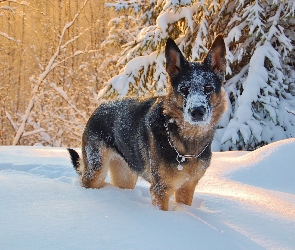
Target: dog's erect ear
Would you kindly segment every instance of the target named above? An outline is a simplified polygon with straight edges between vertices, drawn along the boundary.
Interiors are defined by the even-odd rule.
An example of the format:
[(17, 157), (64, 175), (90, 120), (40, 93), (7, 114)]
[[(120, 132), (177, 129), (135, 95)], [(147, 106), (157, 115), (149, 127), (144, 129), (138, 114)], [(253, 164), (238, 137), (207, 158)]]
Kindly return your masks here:
[(204, 60), (204, 64), (213, 70), (222, 81), (224, 78), (226, 63), (225, 57), (226, 51), (224, 40), (222, 35), (218, 35), (215, 39), (205, 59)]
[(187, 61), (186, 60), (176, 44), (175, 43), (173, 39), (169, 38), (168, 38), (165, 49), (166, 65), (166, 70), (169, 75), (172, 76), (172, 77), (177, 75), (182, 69), (185, 65)]

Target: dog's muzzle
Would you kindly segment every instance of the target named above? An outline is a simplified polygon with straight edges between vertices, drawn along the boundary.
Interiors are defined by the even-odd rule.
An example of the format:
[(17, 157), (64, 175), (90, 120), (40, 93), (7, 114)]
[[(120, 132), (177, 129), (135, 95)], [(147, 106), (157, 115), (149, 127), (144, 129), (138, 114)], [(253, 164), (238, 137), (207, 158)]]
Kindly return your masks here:
[(184, 109), (184, 119), (185, 121), (191, 123), (189, 124), (204, 125), (210, 123), (211, 117), (211, 110), (209, 106), (207, 98), (203, 95), (197, 94), (193, 94), (189, 96), (188, 95)]
[(188, 111), (190, 116), (191, 116), (192, 121), (195, 122), (199, 122), (204, 120), (204, 117), (206, 113), (206, 110), (204, 106), (200, 106), (198, 107), (190, 108)]

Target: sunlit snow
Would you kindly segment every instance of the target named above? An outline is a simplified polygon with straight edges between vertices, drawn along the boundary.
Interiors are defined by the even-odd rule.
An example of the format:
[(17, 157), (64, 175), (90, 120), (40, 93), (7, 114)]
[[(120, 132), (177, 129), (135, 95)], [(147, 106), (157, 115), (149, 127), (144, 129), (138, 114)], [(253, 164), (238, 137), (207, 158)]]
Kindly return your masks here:
[(0, 147), (0, 206), (1, 212), (0, 235), (0, 249), (7, 249), (294, 249), (295, 245), (295, 138), (271, 144), (252, 152), (223, 152), (213, 153), (212, 163), (196, 188), (192, 207), (174, 203), (172, 198), (170, 202), (170, 211), (166, 212), (160, 211), (153, 207), (151, 203), (148, 183), (140, 178), (134, 190), (123, 190), (109, 185), (99, 190), (81, 188), (77, 176), (71, 165), (67, 151), (63, 148), (39, 147), (20, 147), (4, 146)]

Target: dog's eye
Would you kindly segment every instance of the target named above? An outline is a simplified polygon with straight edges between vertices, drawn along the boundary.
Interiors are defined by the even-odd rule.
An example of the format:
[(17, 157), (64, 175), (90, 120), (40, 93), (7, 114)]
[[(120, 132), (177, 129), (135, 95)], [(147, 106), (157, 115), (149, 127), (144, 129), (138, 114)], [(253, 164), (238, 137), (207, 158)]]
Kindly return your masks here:
[(183, 95), (187, 96), (189, 93), (189, 87), (185, 86), (181, 86), (183, 87), (180, 87), (180, 91)]
[(204, 90), (205, 93), (207, 94), (211, 93), (214, 89), (213, 86), (209, 85), (205, 85)]

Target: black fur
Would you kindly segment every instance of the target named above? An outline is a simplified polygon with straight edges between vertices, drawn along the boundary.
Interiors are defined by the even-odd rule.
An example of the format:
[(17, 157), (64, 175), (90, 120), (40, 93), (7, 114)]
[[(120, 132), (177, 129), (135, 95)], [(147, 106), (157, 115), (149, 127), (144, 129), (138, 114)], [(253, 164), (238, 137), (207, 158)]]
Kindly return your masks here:
[[(150, 181), (153, 204), (164, 210), (168, 210), (168, 201), (172, 191), (175, 192), (176, 201), (190, 205), (191, 203), (195, 186), (209, 165), (211, 158), (211, 145), (217, 122), (224, 110), (224, 97), (221, 92), (222, 83), (225, 69), (225, 46), (222, 36), (217, 37), (203, 62), (188, 62), (172, 39), (167, 40), (165, 51), (166, 61), (166, 69), (169, 76), (170, 88), (167, 95), (146, 99), (126, 98), (105, 103), (99, 106), (88, 120), (82, 139), (82, 149), (84, 168), (79, 169), (80, 165), (79, 156), (73, 149), (68, 149), (75, 169), (81, 176), (82, 185), (86, 187), (99, 188), (103, 186), (105, 172), (109, 163), (109, 150), (116, 158), (115, 162), (116, 166), (110, 165), (110, 169), (113, 175), (123, 169), (127, 162), (130, 177), (134, 182), (134, 175), (140, 175)], [(135, 183), (128, 185), (128, 177), (126, 182), (125, 173), (123, 173), (122, 179), (115, 177), (119, 187), (127, 188), (134, 187)]]
[(149, 117), (150, 110), (157, 98), (154, 98), (146, 100), (129, 99), (119, 100), (103, 104), (93, 113), (86, 126), (83, 136), (84, 140), (90, 140), (87, 138), (93, 138), (94, 141), (103, 141), (107, 147), (113, 148), (117, 153), (123, 157), (123, 158), (133, 170), (140, 173), (144, 170), (147, 163), (144, 159), (148, 159), (148, 148), (141, 142), (148, 142), (148, 127), (150, 126)]
[(79, 167), (80, 166), (79, 161), (80, 158), (78, 153), (74, 150), (70, 148), (67, 149), (71, 157), (71, 161), (73, 165), (75, 170), (77, 170)]

